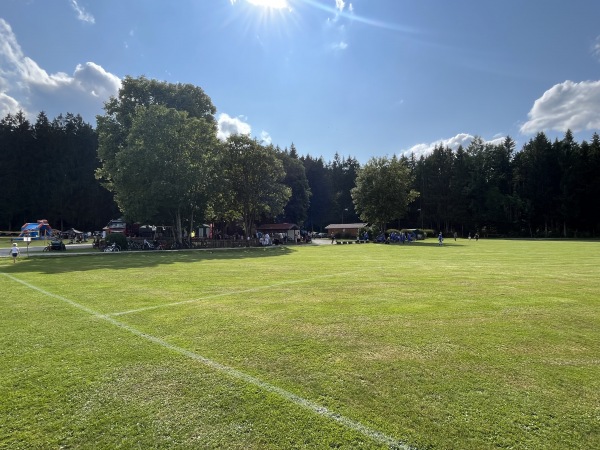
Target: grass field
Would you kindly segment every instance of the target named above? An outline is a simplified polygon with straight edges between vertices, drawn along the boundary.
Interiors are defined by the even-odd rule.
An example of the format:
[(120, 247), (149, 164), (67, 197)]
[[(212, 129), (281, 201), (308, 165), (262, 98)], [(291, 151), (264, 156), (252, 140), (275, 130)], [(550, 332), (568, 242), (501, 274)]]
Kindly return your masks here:
[[(2, 256), (5, 256), (9, 249), (12, 245), (13, 241), (8, 237), (0, 237), (0, 251)], [(47, 245), (47, 241), (41, 240), (35, 240), (30, 243), (30, 248), (38, 247), (42, 247)], [(26, 242), (21, 241), (15, 241), (21, 249), (25, 252), (27, 248)]]
[(286, 449), (291, 448), (510, 449), (600, 449), (600, 242), (548, 241), (448, 241), (442, 248), (432, 239), (412, 245), (332, 245), (217, 251), (145, 252), (80, 256), (51, 255), (0, 261), (0, 449)]

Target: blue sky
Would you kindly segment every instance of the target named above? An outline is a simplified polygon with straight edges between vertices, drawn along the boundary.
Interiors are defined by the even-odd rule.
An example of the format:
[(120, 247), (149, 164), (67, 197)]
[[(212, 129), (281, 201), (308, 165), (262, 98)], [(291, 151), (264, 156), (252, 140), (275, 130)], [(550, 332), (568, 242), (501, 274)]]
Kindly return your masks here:
[(510, 135), (520, 147), (540, 130), (559, 139), (569, 127), (580, 142), (600, 130), (600, 1), (594, 0), (353, 0), (98, 0), (2, 0), (0, 11), (0, 116), (22, 109), (33, 120), (42, 109), (51, 119), (60, 113), (79, 113), (92, 125), (108, 97), (117, 93), (121, 79), (127, 75), (200, 85), (216, 105), (222, 138), (233, 132), (245, 133), (284, 148), (294, 143), (299, 153), (332, 159), (334, 154), (356, 157), (363, 164), (372, 156), (389, 156), (408, 152), (425, 153), (440, 141), (454, 148), (460, 143), (467, 144), (476, 135), (490, 142)]

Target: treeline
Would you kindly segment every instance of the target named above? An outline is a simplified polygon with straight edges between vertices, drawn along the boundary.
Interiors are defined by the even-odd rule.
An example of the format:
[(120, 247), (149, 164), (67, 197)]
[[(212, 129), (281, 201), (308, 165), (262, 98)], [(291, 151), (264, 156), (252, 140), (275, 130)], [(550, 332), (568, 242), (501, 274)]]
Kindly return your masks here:
[[(397, 223), (388, 223), (389, 228), (419, 227), (463, 234), (478, 232), (484, 236), (507, 236), (550, 237), (554, 236), (597, 237), (600, 231), (600, 138), (596, 132), (590, 141), (576, 142), (571, 132), (567, 132), (562, 140), (551, 141), (541, 132), (518, 150), (510, 137), (497, 146), (476, 137), (468, 147), (454, 150), (439, 145), (428, 156), (401, 158), (412, 171), (413, 189), (421, 193)], [(23, 223), (46, 218), (54, 228), (101, 229), (111, 218), (121, 216), (112, 195), (94, 176), (99, 167), (97, 131), (77, 114), (60, 115), (51, 122), (42, 111), (34, 124), (27, 121), (23, 113), (9, 114), (0, 121), (0, 230), (18, 230)], [(300, 156), (293, 144), (288, 148), (275, 150), (280, 153), (286, 173), (284, 181), (292, 193), (283, 212), (275, 217), (262, 216), (262, 220), (297, 223), (310, 231), (322, 231), (329, 223), (348, 223), (361, 221), (350, 195), (362, 166), (355, 158), (336, 155), (331, 162), (320, 157)], [(223, 226), (233, 226), (222, 221)]]
[(55, 228), (67, 229), (73, 227), (84, 230), (92, 230), (105, 225), (110, 218), (118, 213), (111, 194), (96, 181), (94, 173), (98, 165), (97, 153), (98, 141), (96, 131), (78, 115), (68, 114), (50, 121), (43, 112), (38, 115), (35, 124), (30, 123), (20, 111), (14, 115), (9, 114), (0, 121), (0, 230), (17, 231), (25, 223), (45, 219)]
[(443, 231), (455, 231), (464, 235), (475, 232), (491, 236), (558, 237), (597, 237), (600, 232), (600, 136), (595, 132), (590, 142), (577, 143), (568, 130), (563, 139), (552, 142), (541, 132), (524, 145), (520, 151), (515, 151), (515, 142), (509, 137), (500, 145), (485, 143), (478, 137), (467, 147), (453, 151), (442, 146), (435, 148), (432, 154), (418, 159), (412, 158), (407, 161), (415, 175), (415, 188), (421, 195), (411, 206), (408, 218), (412, 224)]

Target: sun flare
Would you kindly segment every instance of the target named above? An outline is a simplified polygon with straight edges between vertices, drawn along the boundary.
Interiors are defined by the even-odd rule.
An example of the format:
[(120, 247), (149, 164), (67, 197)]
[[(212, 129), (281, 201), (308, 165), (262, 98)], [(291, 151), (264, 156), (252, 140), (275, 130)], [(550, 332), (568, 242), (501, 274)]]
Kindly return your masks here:
[(247, 0), (247, 2), (253, 5), (276, 9), (281, 9), (290, 7), (289, 6), (287, 0)]

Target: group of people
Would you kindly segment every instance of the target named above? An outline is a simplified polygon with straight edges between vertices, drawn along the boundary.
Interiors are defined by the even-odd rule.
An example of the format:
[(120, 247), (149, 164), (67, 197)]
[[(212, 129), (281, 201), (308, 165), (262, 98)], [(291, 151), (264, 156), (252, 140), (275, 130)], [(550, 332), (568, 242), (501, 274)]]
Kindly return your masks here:
[[(444, 238), (442, 232), (440, 232), (438, 236), (438, 245), (442, 247), (443, 243)], [(454, 241), (456, 241), (458, 236), (457, 232), (454, 232), (453, 235)], [(479, 239), (479, 233), (475, 233), (474, 237), (477, 242)], [(468, 239), (470, 240), (473, 238), (470, 232), (468, 235)]]
[(268, 246), (272, 244), (270, 235), (268, 234), (270, 233), (265, 233), (264, 235), (261, 233), (257, 233), (259, 240), (260, 244), (263, 246)]
[[(375, 238), (375, 242), (380, 243), (387, 243), (385, 244), (394, 243), (400, 243), (405, 244), (405, 243), (409, 244), (417, 240), (416, 234), (409, 232), (391, 232), (388, 237), (384, 232), (380, 234)], [(368, 237), (364, 240), (368, 240)]]

